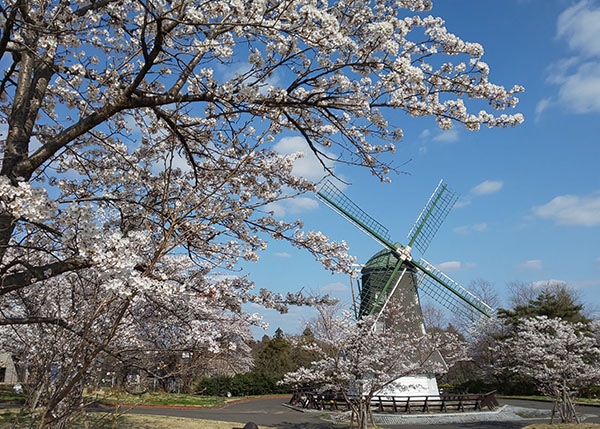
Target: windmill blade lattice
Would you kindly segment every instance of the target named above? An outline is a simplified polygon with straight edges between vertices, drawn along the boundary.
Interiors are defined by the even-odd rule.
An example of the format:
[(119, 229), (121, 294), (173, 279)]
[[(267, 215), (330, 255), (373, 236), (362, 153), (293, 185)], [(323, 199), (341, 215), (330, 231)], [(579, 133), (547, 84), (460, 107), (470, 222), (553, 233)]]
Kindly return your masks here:
[(424, 259), (420, 259), (419, 263), (413, 262), (421, 271), (418, 282), (418, 288), (419, 292), (423, 292), (454, 313), (462, 316), (470, 320), (476, 320), (483, 316), (491, 316), (494, 310), (482, 300), (467, 290)]
[(408, 234), (409, 242), (408, 246), (412, 248), (413, 244), (422, 254), (426, 251), (432, 239), (457, 200), (459, 196), (440, 180), (438, 185), (432, 194), (429, 200), (421, 212)]
[(324, 202), (331, 208), (349, 221), (369, 236), (389, 248), (397, 249), (391, 242), (390, 234), (388, 229), (365, 212), (352, 201), (338, 188), (334, 185), (331, 181), (327, 180), (316, 194), (318, 198)]

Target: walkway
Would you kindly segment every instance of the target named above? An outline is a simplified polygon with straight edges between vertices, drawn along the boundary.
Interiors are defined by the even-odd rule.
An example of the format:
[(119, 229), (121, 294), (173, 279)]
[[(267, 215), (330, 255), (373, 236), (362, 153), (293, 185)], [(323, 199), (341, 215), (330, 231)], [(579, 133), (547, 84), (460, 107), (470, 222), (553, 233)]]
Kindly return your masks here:
[[(349, 426), (345, 424), (337, 424), (322, 419), (328, 412), (318, 411), (298, 411), (285, 405), (289, 399), (288, 395), (274, 398), (250, 400), (232, 403), (219, 408), (135, 408), (131, 413), (162, 415), (245, 423), (251, 421), (263, 426), (268, 426), (280, 429), (341, 429)], [(381, 420), (379, 424), (388, 429), (414, 429), (424, 427), (450, 429), (519, 429), (536, 422), (548, 422), (552, 405), (546, 402), (499, 399), (501, 406), (501, 410), (493, 412), (448, 414), (440, 416), (406, 416), (402, 422), (395, 419), (389, 422)], [(586, 416), (585, 422), (600, 423), (600, 407), (577, 406), (577, 413)]]

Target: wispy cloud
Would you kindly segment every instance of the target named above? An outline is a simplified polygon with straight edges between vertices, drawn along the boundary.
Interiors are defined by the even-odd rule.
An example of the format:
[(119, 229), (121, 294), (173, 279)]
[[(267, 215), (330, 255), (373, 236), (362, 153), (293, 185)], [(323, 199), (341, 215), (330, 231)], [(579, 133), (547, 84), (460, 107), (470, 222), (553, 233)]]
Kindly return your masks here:
[(533, 207), (533, 211), (534, 215), (540, 218), (553, 220), (558, 225), (591, 227), (600, 225), (600, 191), (593, 194), (584, 196), (572, 195), (567, 195), (557, 196), (547, 203), (543, 205)]
[(488, 226), (487, 223), (483, 222), (482, 223), (478, 223), (470, 225), (465, 225), (456, 227), (452, 230), (456, 233), (465, 234), (473, 232), (481, 232), (486, 231)]
[(472, 203), (473, 198), (481, 196), (490, 195), (498, 192), (502, 189), (504, 184), (502, 181), (492, 180), (485, 180), (477, 185), (471, 189), (467, 195), (459, 199), (456, 204), (457, 208), (466, 206)]
[[(300, 153), (304, 156), (295, 160), (292, 172), (294, 175), (302, 177), (315, 182), (320, 181), (326, 174), (325, 169), (317, 157), (308, 146), (305, 140), (301, 136), (285, 137), (278, 141), (274, 146), (274, 150), (281, 154), (286, 155)], [(296, 197), (294, 198), (280, 201), (276, 203), (269, 204), (267, 208), (269, 211), (273, 212), (276, 217), (283, 217), (287, 215), (294, 215), (314, 210), (319, 206), (315, 199), (307, 197)], [(325, 160), (327, 166), (332, 168), (332, 162)]]
[(267, 210), (273, 212), (274, 216), (279, 217), (283, 217), (287, 215), (295, 215), (308, 212), (318, 208), (318, 203), (315, 199), (307, 197), (296, 197), (294, 198), (280, 201), (275, 203), (271, 203), (266, 206)]
[(557, 26), (557, 36), (565, 39), (572, 50), (578, 52), (587, 57), (600, 56), (600, 8), (595, 5), (594, 2), (587, 0), (582, 0), (567, 9), (559, 16)]
[(350, 285), (339, 282), (334, 282), (323, 286), (319, 288), (319, 292), (334, 295), (340, 293), (344, 293), (348, 292)]
[(552, 99), (550, 98), (544, 98), (538, 102), (535, 109), (536, 119), (536, 120), (539, 119), (543, 112), (545, 112), (547, 109), (551, 107), (552, 103)]
[(442, 131), (431, 139), (436, 142), (447, 143), (453, 143), (459, 140), (459, 134), (458, 130), (454, 129), (443, 131)]
[(289, 253), (285, 252), (278, 252), (274, 253), (274, 256), (281, 258), (290, 258), (293, 256)]
[(497, 192), (501, 190), (503, 186), (503, 182), (501, 181), (486, 180), (473, 188), (472, 187), (471, 194), (474, 196), (489, 195)]
[(439, 269), (444, 272), (454, 272), (461, 271), (473, 268), (477, 265), (471, 262), (467, 263), (463, 263), (460, 261), (445, 261), (447, 262), (442, 262), (434, 265)]
[[(274, 146), (274, 150), (282, 154), (302, 153), (303, 157), (298, 159), (295, 161), (292, 173), (295, 175), (300, 176), (313, 181), (318, 181), (323, 178), (326, 174), (322, 164), (317, 157), (309, 147), (306, 142), (302, 137), (297, 136), (295, 137), (285, 137), (278, 141)], [(328, 168), (332, 167), (332, 163), (329, 161), (325, 161)]]
[(521, 270), (527, 270), (525, 271), (534, 270), (540, 270), (542, 267), (542, 261), (538, 259), (534, 259), (536, 260), (528, 260), (520, 264), (519, 264), (518, 268)]
[[(575, 113), (585, 113), (600, 112), (600, 6), (595, 2), (588, 0), (581, 0), (564, 11), (559, 17), (557, 23), (557, 38), (566, 42), (571, 53), (571, 57), (563, 59), (551, 65), (549, 81), (559, 87), (556, 103)], [(548, 107), (548, 100), (538, 105), (538, 112)]]

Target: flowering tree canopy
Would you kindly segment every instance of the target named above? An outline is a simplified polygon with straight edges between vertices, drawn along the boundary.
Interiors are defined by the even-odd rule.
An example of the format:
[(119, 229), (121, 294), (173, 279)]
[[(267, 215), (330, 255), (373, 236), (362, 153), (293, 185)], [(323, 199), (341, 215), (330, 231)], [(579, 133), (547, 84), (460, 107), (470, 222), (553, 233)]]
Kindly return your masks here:
[[(491, 113), (515, 107), (520, 86), (509, 89), (490, 83), (481, 45), (464, 41), (446, 30), (444, 20), (425, 15), (432, 3), (427, 0), (339, 0), (328, 4), (307, 0), (172, 0), (75, 0), (5, 0), (0, 7), (0, 123), (2, 135), (0, 177), (0, 290), (3, 325), (51, 323), (83, 336), (65, 312), (61, 294), (49, 294), (56, 300), (43, 299), (49, 290), (90, 278), (104, 291), (98, 305), (116, 304), (115, 311), (93, 353), (100, 353), (118, 334), (121, 321), (152, 305), (169, 302), (171, 297), (189, 305), (176, 309), (187, 322), (193, 318), (189, 306), (202, 300), (202, 308), (222, 314), (241, 313), (241, 303), (251, 300), (282, 309), (287, 303), (308, 303), (304, 296), (293, 294), (283, 297), (265, 290), (255, 293), (249, 280), (223, 275), (241, 259), (255, 261), (269, 238), (286, 240), (313, 253), (327, 269), (348, 271), (351, 261), (344, 243), (332, 243), (321, 233), (303, 231), (301, 221), (282, 221), (267, 210), (268, 204), (314, 189), (314, 183), (291, 174), (297, 154), (283, 155), (272, 150), (275, 139), (290, 133), (299, 134), (331, 175), (334, 162), (363, 166), (384, 180), (394, 167), (380, 156), (395, 151), (394, 142), (402, 137), (402, 128), (389, 121), (388, 110), (397, 109), (414, 117), (431, 116), (444, 130), (459, 122), (469, 129), (512, 126), (524, 120), (520, 114)], [(221, 334), (196, 323), (191, 331), (214, 337)]]
[[(120, 2), (115, 1), (41, 2), (29, 0), (4, 2), (0, 53), (5, 72), (0, 82), (2, 122), (9, 127), (2, 145), (0, 243), (3, 294), (77, 269), (102, 267), (112, 288), (158, 287), (160, 267), (168, 254), (185, 253), (199, 266), (211, 267), (234, 263), (240, 257), (253, 260), (264, 244), (254, 233), (262, 230), (278, 238), (299, 225), (280, 222), (258, 209), (282, 196), (284, 187), (301, 193), (312, 188), (308, 181), (289, 175), (295, 156), (282, 156), (270, 150), (267, 143), (288, 129), (305, 137), (308, 148), (326, 159), (335, 145), (335, 160), (368, 166), (375, 174), (386, 175), (389, 168), (377, 161), (376, 155), (395, 146), (376, 142), (400, 137), (403, 133), (383, 119), (386, 108), (402, 109), (413, 116), (431, 115), (446, 129), (456, 120), (470, 128), (513, 125), (522, 121), (521, 115), (469, 114), (464, 99), (484, 99), (496, 110), (514, 106), (519, 87), (508, 90), (488, 82), (488, 66), (480, 60), (484, 50), (479, 44), (464, 42), (447, 31), (441, 18), (407, 16), (404, 10), (423, 11), (430, 7), (430, 1), (375, 2), (339, 1), (328, 7), (305, 1), (184, 1)], [(325, 246), (319, 234), (295, 234), (296, 244), (320, 253), (327, 266), (340, 247)]]
[[(396, 382), (400, 377), (422, 374), (441, 374), (447, 370), (447, 366), (466, 356), (466, 346), (457, 334), (438, 330), (423, 332), (407, 331), (406, 326), (414, 326), (406, 318), (406, 313), (398, 302), (393, 302), (384, 310), (385, 326), (383, 330), (374, 329), (377, 317), (372, 315), (356, 321), (348, 311), (339, 316), (326, 310), (327, 307), (318, 306), (319, 316), (311, 326), (315, 336), (315, 342), (305, 346), (321, 356), (308, 367), (303, 367), (285, 376), (284, 382), (293, 386), (308, 386), (338, 392), (344, 396), (356, 417), (359, 428), (366, 428), (369, 405), (374, 395)], [(443, 359), (439, 358), (441, 352)]]
[(532, 377), (542, 394), (555, 398), (555, 408), (563, 422), (569, 422), (576, 418), (571, 401), (581, 388), (588, 386), (600, 378), (600, 348), (594, 336), (590, 334), (587, 325), (580, 323), (571, 323), (559, 318), (549, 318), (544, 315), (523, 319), (513, 334), (497, 345), (495, 349), (502, 363), (497, 369), (506, 370)]

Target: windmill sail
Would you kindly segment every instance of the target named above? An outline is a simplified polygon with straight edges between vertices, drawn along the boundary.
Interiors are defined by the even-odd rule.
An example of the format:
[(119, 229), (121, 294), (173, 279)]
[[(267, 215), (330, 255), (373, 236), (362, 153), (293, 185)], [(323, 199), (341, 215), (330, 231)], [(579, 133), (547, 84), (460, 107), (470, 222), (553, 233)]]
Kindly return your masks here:
[[(363, 271), (359, 317), (382, 312), (386, 303), (402, 282), (404, 291), (402, 300), (413, 301), (410, 297), (414, 295), (416, 302), (410, 305), (419, 306), (417, 292), (421, 291), (429, 295), (440, 304), (454, 312), (473, 320), (479, 315), (490, 316), (492, 309), (449, 277), (423, 259), (419, 262), (413, 261), (410, 251), (413, 244), (423, 252), (427, 247), (457, 199), (457, 195), (441, 181), (436, 188), (409, 233), (409, 245), (405, 247), (398, 243), (392, 243), (388, 229), (365, 212), (353, 202), (338, 188), (331, 181), (326, 181), (318, 192), (317, 197), (369, 236), (388, 249), (373, 256)], [(386, 262), (382, 263), (378, 259), (386, 258)], [(410, 275), (405, 277), (407, 270)]]
[(327, 180), (323, 185), (316, 195), (332, 209), (352, 223), (369, 236), (377, 241), (381, 244), (392, 249), (396, 248), (391, 242), (390, 234), (388, 229), (365, 212), (352, 201), (338, 188), (331, 181)]
[(471, 320), (475, 320), (483, 315), (489, 317), (493, 313), (493, 309), (482, 300), (470, 292), (434, 266), (421, 257), (419, 263), (412, 262), (418, 266), (421, 272), (418, 282), (418, 290), (423, 292), (454, 313)]
[(409, 247), (415, 246), (421, 253), (425, 253), (432, 239), (459, 197), (441, 180), (409, 232), (408, 236), (409, 240)]

